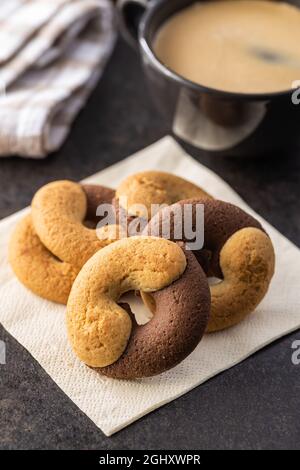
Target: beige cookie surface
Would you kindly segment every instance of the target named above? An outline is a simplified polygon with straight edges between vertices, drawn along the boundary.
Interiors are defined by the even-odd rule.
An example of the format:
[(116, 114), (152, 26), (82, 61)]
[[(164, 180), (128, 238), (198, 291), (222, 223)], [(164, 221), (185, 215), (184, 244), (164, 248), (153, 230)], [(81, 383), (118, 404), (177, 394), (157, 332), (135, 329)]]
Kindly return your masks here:
[(149, 220), (151, 217), (151, 204), (164, 205), (170, 205), (182, 199), (210, 197), (204, 190), (192, 183), (178, 176), (168, 173), (156, 171), (147, 171), (134, 174), (125, 179), (119, 186), (116, 191), (116, 199), (119, 200), (119, 204), (126, 209), (129, 215), (144, 217)]
[(43, 186), (35, 195), (32, 201), (32, 215), (34, 227), (42, 243), (54, 254), (60, 259), (73, 265), (81, 268), (88, 259), (100, 249), (108, 245), (121, 236), (118, 226), (111, 225), (109, 231), (107, 227), (96, 231), (95, 229), (86, 227), (83, 223), (88, 210), (87, 199), (86, 193), (82, 185), (66, 180), (64, 181), (56, 181)]
[(117, 361), (126, 348), (132, 330), (132, 322), (128, 312), (117, 303), (123, 293), (133, 290), (141, 290), (147, 292), (157, 291), (169, 285), (181, 276), (186, 267), (186, 258), (180, 247), (176, 244), (167, 240), (151, 237), (133, 237), (120, 240), (96, 253), (83, 267), (73, 285), (67, 306), (67, 321), (68, 335), (74, 351), (79, 358), (88, 365), (94, 367), (105, 367)]
[(73, 283), (79, 270), (67, 263), (62, 262), (49, 252), (41, 242), (33, 227), (31, 215), (28, 215), (18, 223), (11, 237), (9, 247), (9, 260), (14, 272), (19, 280), (30, 290), (41, 297), (59, 303), (66, 304)]
[(222, 281), (210, 287), (211, 293), (211, 315), (208, 325), (207, 332), (212, 332), (224, 329), (234, 325), (238, 323), (256, 308), (268, 291), (269, 285), (274, 273), (275, 261), (275, 255), (273, 246), (269, 237), (260, 229), (250, 227), (244, 228), (234, 233), (225, 243), (220, 253), (220, 266), (224, 277)]

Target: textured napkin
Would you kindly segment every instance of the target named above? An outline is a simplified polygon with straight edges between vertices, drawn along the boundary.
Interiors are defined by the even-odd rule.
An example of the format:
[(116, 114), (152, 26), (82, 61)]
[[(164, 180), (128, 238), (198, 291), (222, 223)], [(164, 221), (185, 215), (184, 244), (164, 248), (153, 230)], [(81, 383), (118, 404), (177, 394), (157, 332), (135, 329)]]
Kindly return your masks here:
[(191, 355), (177, 367), (156, 377), (132, 381), (119, 381), (102, 377), (97, 373), (83, 365), (73, 354), (67, 342), (64, 318), (65, 308), (37, 297), (21, 285), (14, 276), (7, 262), (7, 245), (11, 231), (17, 222), (27, 209), (0, 222), (0, 319), (3, 325), (35, 358), (58, 385), (83, 412), (108, 436), (123, 428), (147, 413), (185, 393), (222, 371), (236, 364), (274, 340), (300, 327), (300, 302), (299, 289), (300, 267), (300, 250), (249, 208), (231, 188), (215, 174), (185, 154), (172, 138), (166, 137), (152, 146), (89, 178), (89, 182), (116, 186), (124, 177), (138, 171), (156, 169), (171, 172), (185, 177), (201, 186), (215, 197), (234, 203), (253, 214), (263, 223), (274, 243), (277, 260), (276, 271), (269, 292), (255, 312), (238, 325), (225, 331), (205, 336), (201, 343)]
[(0, 156), (18, 155), (35, 158), (42, 157), (59, 148), (65, 139), (76, 115), (84, 105), (102, 73), (113, 46), (115, 37), (113, 6), (109, 0), (0, 0), (0, 119), (1, 123), (0, 134)]

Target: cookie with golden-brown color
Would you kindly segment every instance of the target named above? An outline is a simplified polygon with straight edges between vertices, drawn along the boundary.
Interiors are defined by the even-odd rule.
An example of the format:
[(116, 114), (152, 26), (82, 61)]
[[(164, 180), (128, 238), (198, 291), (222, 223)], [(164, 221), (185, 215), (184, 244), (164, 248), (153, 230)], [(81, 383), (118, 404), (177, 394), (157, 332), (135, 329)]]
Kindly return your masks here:
[(119, 226), (114, 225), (108, 226), (98, 230), (86, 226), (84, 222), (86, 218), (92, 219), (96, 205), (111, 202), (114, 192), (106, 188), (99, 186), (83, 185), (73, 182), (65, 180), (66, 181), (54, 181), (42, 187), (35, 195), (32, 201), (32, 215), (34, 227), (41, 241), (50, 251), (60, 259), (75, 266), (81, 268), (88, 259), (96, 252), (100, 249), (108, 245), (124, 234), (120, 232)]
[(28, 215), (17, 224), (10, 240), (9, 249), (9, 260), (14, 272), (19, 280), (30, 290), (41, 297), (59, 303), (66, 304), (73, 283), (78, 273), (78, 269), (67, 263), (61, 261), (57, 258), (42, 244), (33, 227), (31, 215)]
[(248, 227), (237, 231), (226, 241), (221, 250), (219, 262), (222, 273), (222, 281), (216, 284), (210, 286), (212, 303), (211, 306), (211, 315), (207, 330), (207, 332), (212, 332), (227, 328), (238, 323), (254, 310), (262, 300), (267, 292), (274, 273), (275, 261), (274, 249), (271, 241), (267, 234), (258, 228)]
[[(78, 357), (88, 365), (111, 377), (129, 379), (157, 374), (175, 365), (186, 357), (199, 342), (207, 324), (210, 307), (209, 289), (206, 278), (201, 268), (190, 252), (188, 263), (183, 250), (179, 245), (167, 240), (151, 237), (132, 237), (118, 241), (96, 253), (85, 265), (80, 272), (72, 288), (67, 307), (67, 323), (69, 338), (73, 348)], [(138, 327), (125, 306), (119, 303), (120, 296), (130, 290), (140, 290), (144, 292), (156, 292), (155, 300), (158, 313), (145, 327)], [(191, 297), (189, 290), (197, 280), (197, 290)], [(203, 286), (201, 291), (199, 283)]]
[(101, 373), (109, 377), (124, 379), (147, 377), (159, 374), (177, 365), (191, 353), (199, 343), (206, 329), (210, 313), (210, 293), (208, 283), (204, 272), (192, 252), (183, 248), (187, 261), (187, 266), (182, 276), (167, 287), (150, 294), (144, 292), (151, 304), (151, 308), (154, 313), (153, 317), (146, 325), (138, 325), (134, 318), (130, 339), (122, 356), (113, 364), (101, 369)]
[(127, 313), (117, 303), (122, 294), (131, 290), (157, 290), (169, 284), (180, 276), (186, 268), (186, 259), (181, 249), (175, 244), (166, 240), (149, 237), (134, 237), (121, 240), (97, 252), (84, 266), (80, 272), (72, 288), (67, 307), (67, 321), (69, 336), (74, 350), (81, 360), (92, 367), (103, 367), (116, 361), (123, 352), (127, 344), (131, 330), (131, 320)]
[[(116, 206), (120, 206), (120, 208), (126, 209), (128, 216), (133, 216), (144, 217), (149, 220), (151, 217), (151, 205), (170, 205), (182, 199), (210, 197), (203, 189), (192, 183), (178, 176), (169, 173), (157, 171), (146, 171), (131, 175), (120, 184), (116, 191)], [(124, 207), (124, 201), (127, 207)]]

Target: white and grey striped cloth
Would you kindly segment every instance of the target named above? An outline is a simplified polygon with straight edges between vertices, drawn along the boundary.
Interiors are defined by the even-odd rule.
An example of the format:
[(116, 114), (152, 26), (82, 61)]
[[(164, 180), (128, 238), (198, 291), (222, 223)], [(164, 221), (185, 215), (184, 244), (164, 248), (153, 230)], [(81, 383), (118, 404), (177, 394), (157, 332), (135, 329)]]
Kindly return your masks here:
[(86, 102), (89, 95), (99, 79), (114, 45), (115, 33), (113, 7), (110, 0), (1, 0), (0, 5), (0, 156), (18, 155), (35, 158), (40, 158), (59, 148), (65, 139), (76, 115)]

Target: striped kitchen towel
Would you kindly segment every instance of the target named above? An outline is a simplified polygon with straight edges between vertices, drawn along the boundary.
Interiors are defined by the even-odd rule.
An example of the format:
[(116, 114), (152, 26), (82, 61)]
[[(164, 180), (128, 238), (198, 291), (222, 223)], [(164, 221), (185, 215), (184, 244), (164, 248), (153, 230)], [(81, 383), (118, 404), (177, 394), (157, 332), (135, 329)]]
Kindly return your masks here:
[(0, 156), (17, 155), (34, 158), (42, 158), (59, 148), (65, 139), (78, 112), (83, 107), (101, 75), (112, 50), (116, 35), (113, 8), (111, 0), (1, 0), (0, 7)]

